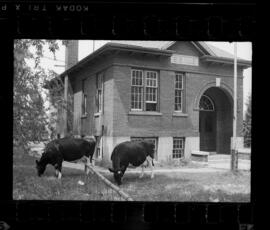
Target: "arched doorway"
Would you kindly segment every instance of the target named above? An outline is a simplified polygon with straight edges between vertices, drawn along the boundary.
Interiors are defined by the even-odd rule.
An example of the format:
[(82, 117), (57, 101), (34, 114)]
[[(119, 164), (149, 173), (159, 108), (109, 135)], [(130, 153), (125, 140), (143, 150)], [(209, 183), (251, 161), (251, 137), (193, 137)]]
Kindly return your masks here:
[(212, 99), (208, 96), (205, 94), (201, 97), (199, 105), (200, 112), (199, 117), (199, 122), (200, 142), (200, 150), (202, 151), (206, 151), (215, 152), (216, 150), (216, 113), (214, 103)]
[(199, 121), (200, 143), (200, 150), (205, 151), (222, 154), (230, 154), (230, 146), (232, 134), (233, 112), (232, 105), (232, 101), (229, 94), (222, 89), (218, 87), (209, 87), (203, 94), (200, 99), (199, 104)]

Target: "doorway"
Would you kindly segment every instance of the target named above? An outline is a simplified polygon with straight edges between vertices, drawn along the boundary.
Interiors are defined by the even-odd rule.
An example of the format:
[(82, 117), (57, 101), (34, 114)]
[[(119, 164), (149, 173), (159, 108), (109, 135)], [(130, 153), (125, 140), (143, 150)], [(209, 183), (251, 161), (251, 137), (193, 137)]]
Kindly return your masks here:
[(199, 122), (200, 144), (200, 151), (216, 152), (218, 154), (230, 154), (231, 145), (232, 129), (233, 118), (232, 101), (230, 98), (229, 94), (226, 93), (225, 90), (218, 87), (209, 87), (200, 98), (199, 107)]

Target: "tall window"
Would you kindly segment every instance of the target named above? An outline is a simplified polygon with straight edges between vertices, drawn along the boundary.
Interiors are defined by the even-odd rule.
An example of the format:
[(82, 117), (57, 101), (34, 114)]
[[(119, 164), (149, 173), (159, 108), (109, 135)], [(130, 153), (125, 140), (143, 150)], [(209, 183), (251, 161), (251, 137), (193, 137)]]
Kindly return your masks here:
[(96, 112), (101, 112), (102, 110), (102, 88), (103, 76), (101, 73), (97, 75), (96, 78)]
[(155, 72), (150, 71), (146, 71), (146, 82), (145, 87), (146, 91), (145, 104), (145, 110), (148, 111), (157, 111), (157, 89), (158, 85), (157, 78), (157, 73)]
[(146, 111), (157, 111), (158, 86), (158, 77), (157, 72), (153, 71), (149, 71), (137, 70), (133, 69), (131, 72), (131, 110)]
[(132, 70), (132, 74), (131, 89), (131, 109), (134, 110), (142, 110), (143, 108), (142, 103), (143, 105), (143, 71), (139, 70)]
[(131, 137), (131, 141), (147, 140), (148, 141), (153, 143), (155, 147), (154, 148), (154, 157), (157, 161), (157, 144), (158, 138), (154, 137)]
[(182, 158), (184, 155), (184, 138), (182, 137), (174, 137), (173, 140), (173, 150), (172, 157), (173, 159)]
[(176, 73), (175, 76), (175, 111), (178, 111), (183, 112), (183, 93), (184, 89), (183, 85), (184, 87), (183, 80), (183, 74), (179, 73)]
[(86, 83), (85, 85), (86, 79), (85, 79), (83, 80), (82, 81), (82, 115), (85, 116), (87, 115), (87, 100), (86, 87)]

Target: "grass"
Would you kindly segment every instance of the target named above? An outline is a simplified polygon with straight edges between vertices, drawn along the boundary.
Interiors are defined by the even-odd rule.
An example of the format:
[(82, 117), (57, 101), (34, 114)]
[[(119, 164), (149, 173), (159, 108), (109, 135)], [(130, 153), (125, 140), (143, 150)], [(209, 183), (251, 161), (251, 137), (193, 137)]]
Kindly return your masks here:
[(63, 167), (62, 172), (62, 179), (58, 180), (55, 176), (55, 172), (54, 168), (50, 165), (48, 165), (46, 170), (42, 177), (38, 177), (35, 166), (35, 161), (37, 158), (22, 153), (20, 149), (14, 149), (13, 158), (13, 199), (18, 200), (88, 200), (95, 199), (97, 194), (94, 190), (96, 181), (94, 180), (88, 180), (87, 186), (78, 184), (79, 181), (86, 182), (86, 178), (83, 171), (74, 169), (66, 168)]
[[(158, 174), (156, 173), (154, 178), (150, 180), (150, 175), (146, 173), (143, 178), (139, 179), (139, 174), (125, 174), (121, 188), (133, 198), (138, 201), (177, 201), (190, 202), (188, 201), (197, 202), (250, 202), (250, 176), (248, 172), (240, 173), (236, 176), (230, 172), (220, 173), (181, 173), (166, 173)], [(108, 180), (113, 180), (112, 175), (107, 176)]]
[[(143, 178), (139, 179), (139, 173), (126, 173), (123, 178), (123, 183), (120, 188), (132, 197), (135, 201), (179, 201), (188, 202), (192, 201), (197, 202), (250, 202), (250, 172), (246, 171), (242, 171), (236, 175), (228, 171), (223, 172), (205, 173), (186, 173), (180, 172), (160, 173), (156, 172), (154, 178), (150, 180), (150, 175), (146, 172)], [(85, 177), (84, 172), (80, 170), (67, 168), (62, 167), (62, 180), (56, 179), (54, 175), (54, 167), (48, 166), (43, 176), (38, 178), (35, 166), (35, 162), (36, 158), (26, 154), (22, 154), (20, 149), (14, 148), (13, 173), (13, 198), (27, 200), (100, 200), (113, 199), (113, 194), (101, 183), (93, 176)], [(104, 176), (109, 180), (115, 184), (112, 173), (104, 173)], [(78, 185), (79, 181), (85, 182), (85, 185)], [(192, 167), (188, 163), (185, 167)]]

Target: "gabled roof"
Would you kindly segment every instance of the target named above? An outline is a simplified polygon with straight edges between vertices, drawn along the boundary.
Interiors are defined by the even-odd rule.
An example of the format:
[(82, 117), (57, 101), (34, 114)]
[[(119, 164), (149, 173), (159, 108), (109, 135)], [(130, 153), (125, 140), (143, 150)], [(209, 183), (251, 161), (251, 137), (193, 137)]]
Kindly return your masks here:
[(205, 44), (203, 45), (206, 45), (209, 49), (210, 50), (211, 50), (214, 55), (211, 56), (214, 56), (228, 58), (234, 59), (234, 55), (230, 54), (230, 53), (223, 50), (208, 43), (208, 44), (203, 43)]
[[(204, 42), (190, 42), (205, 55), (209, 55), (217, 57), (225, 58), (229, 58), (234, 59), (234, 55), (219, 48), (208, 43)], [(163, 46), (163, 49), (168, 49), (177, 41), (172, 41), (174, 42), (169, 42)], [(239, 58), (238, 58), (239, 60), (241, 59)], [(241, 60), (243, 60), (242, 58)]]
[[(206, 42), (197, 42), (191, 41), (191, 45), (192, 43), (198, 51), (202, 54), (201, 59), (206, 61), (217, 62), (215, 63), (233, 64), (234, 56), (234, 55)], [(128, 41), (118, 40), (113, 42), (116, 44), (122, 44), (134, 46), (139, 46), (147, 48), (153, 48), (163, 50), (170, 50), (170, 47), (176, 43), (178, 41)], [(243, 67), (246, 68), (251, 66), (251, 62), (238, 57), (237, 60), (238, 61), (238, 65)]]
[[(77, 64), (63, 72), (60, 76), (63, 76), (83, 66), (87, 62), (91, 60), (105, 52), (114, 50), (123, 51), (142, 53), (146, 53), (154, 55), (171, 56), (175, 51), (169, 49), (172, 45), (176, 43), (176, 41), (127, 41), (115, 40), (115, 41), (107, 43), (83, 59), (77, 63)], [(201, 60), (205, 61), (228, 64), (233, 64), (234, 56), (227, 52), (205, 42), (191, 42), (195, 47), (202, 55)], [(251, 66), (251, 62), (243, 59), (238, 59), (238, 65), (246, 68)]]
[(78, 62), (77, 64), (66, 70), (61, 74), (60, 73), (60, 77), (62, 77), (67, 74), (68, 74), (81, 67), (86, 63), (98, 56), (108, 51), (115, 51), (113, 50), (141, 53), (145, 53), (153, 55), (165, 56), (169, 56), (170, 57), (174, 51), (169, 50), (165, 50), (157, 48), (149, 47), (145, 47), (137, 45), (130, 44), (126, 44), (114, 42), (109, 42), (104, 45)]
[[(208, 55), (216, 57), (227, 58), (234, 59), (234, 55), (226, 51), (208, 43), (204, 42), (190, 42), (204, 55)], [(117, 41), (113, 41), (113, 43), (130, 45), (134, 45), (149, 48), (155, 48), (163, 50), (169, 50), (169, 49), (172, 45), (176, 43), (176, 41), (133, 41), (115, 40)], [(238, 57), (238, 60), (245, 60), (243, 59), (242, 59)]]
[(129, 41), (123, 40), (114, 40), (110, 42), (120, 44), (122, 44), (138, 46), (148, 48), (154, 48), (164, 50), (163, 47), (167, 44), (168, 44), (169, 41), (137, 41), (133, 40)]

